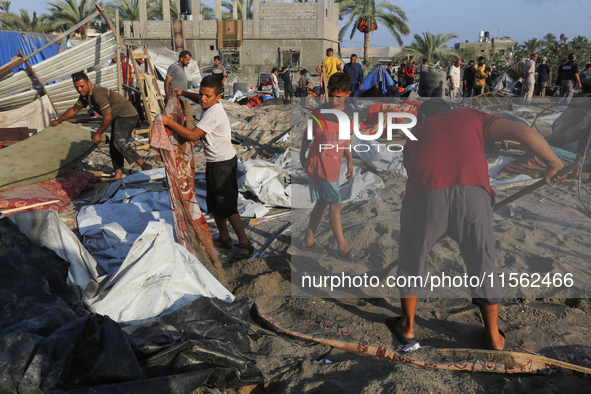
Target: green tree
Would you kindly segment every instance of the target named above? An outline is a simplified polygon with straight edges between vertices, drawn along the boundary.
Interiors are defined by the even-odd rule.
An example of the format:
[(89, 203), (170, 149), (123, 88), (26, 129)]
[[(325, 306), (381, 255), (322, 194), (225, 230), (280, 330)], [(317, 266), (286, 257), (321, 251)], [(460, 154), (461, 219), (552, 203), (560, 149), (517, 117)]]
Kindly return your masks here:
[(25, 31), (37, 33), (42, 33), (46, 31), (47, 27), (42, 18), (38, 17), (36, 12), (33, 12), (32, 19), (26, 9), (20, 9), (20, 16), (11, 13), (7, 15), (0, 25), (2, 29), (20, 31)]
[[(51, 29), (63, 31), (67, 30), (77, 24), (90, 15), (96, 10), (95, 4), (97, 3), (97, 0), (81, 0), (79, 5), (76, 0), (64, 0), (47, 4), (50, 6), (49, 10), (49, 14), (46, 19)], [(89, 23), (86, 23), (83, 27), (79, 28), (76, 32), (80, 33), (83, 40), (86, 40)]]
[(5, 1), (0, 1), (0, 11), (2, 11), (6, 13), (10, 13), (10, 9), (11, 1), (3, 0)]
[[(105, 9), (110, 18), (114, 20), (115, 16), (115, 11), (118, 10), (120, 20), (133, 21), (139, 21), (139, 11), (138, 0), (114, 0), (114, 2), (105, 4)], [(148, 19), (152, 19), (154, 11), (153, 6), (154, 0), (146, 0), (146, 7), (147, 15)]]
[[(243, 19), (243, 11), (246, 10), (246, 19), (253, 19), (253, 0), (242, 0), (237, 2), (237, 19)], [(224, 0), (226, 1), (222, 1), (222, 7), (225, 11), (222, 14), (222, 19), (233, 19), (233, 5), (232, 1)]]
[(542, 47), (544, 45), (543, 41), (541, 41), (535, 38), (531, 38), (531, 39), (524, 42), (521, 47), (524, 51), (523, 56), (525, 56), (529, 58), (531, 54), (539, 52), (539, 51)]
[(431, 64), (445, 59), (447, 55), (452, 56), (460, 56), (454, 51), (445, 51), (445, 46), (448, 41), (454, 38), (457, 38), (457, 34), (453, 33), (441, 34), (434, 35), (428, 31), (421, 34), (423, 35), (415, 34), (410, 46), (403, 47), (400, 53), (395, 59), (400, 60), (407, 57), (411, 57), (415, 60), (416, 64), (425, 59)]
[(560, 36), (560, 43), (562, 44), (566, 44), (568, 40), (568, 36), (567, 38), (563, 32)]
[[(350, 39), (358, 32), (357, 28), (362, 20), (366, 21), (370, 27), (373, 26), (374, 21), (378, 23), (378, 27), (382, 25), (387, 28), (398, 43), (402, 46), (402, 40), (401, 35), (407, 35), (411, 32), (406, 23), (407, 18), (403, 10), (387, 1), (383, 0), (378, 1), (374, 0), (344, 0), (340, 2), (340, 15), (347, 16), (350, 18), (339, 32), (339, 41), (341, 41), (346, 31), (351, 30)], [(364, 63), (369, 63), (369, 49), (370, 31), (364, 32)]]
[(543, 38), (543, 39), (547, 45), (557, 42), (557, 37), (553, 34), (551, 33), (547, 33)]

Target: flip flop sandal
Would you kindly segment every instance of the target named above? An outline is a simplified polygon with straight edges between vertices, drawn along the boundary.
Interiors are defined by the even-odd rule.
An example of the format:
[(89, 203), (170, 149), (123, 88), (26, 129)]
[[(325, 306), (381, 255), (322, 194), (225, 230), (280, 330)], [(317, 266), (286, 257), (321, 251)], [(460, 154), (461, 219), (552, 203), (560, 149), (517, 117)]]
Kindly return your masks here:
[(401, 319), (402, 319), (402, 315), (395, 318), (391, 317), (386, 320), (386, 324), (387, 326), (391, 331), (397, 339), (399, 341), (404, 344), (411, 344), (416, 342), (418, 341), (414, 338), (416, 337), (410, 338), (405, 338), (401, 333), (396, 330), (395, 326), (397, 322)]
[(251, 242), (247, 245), (241, 244), (239, 243), (234, 245), (241, 249), (247, 249), (249, 253), (242, 253), (238, 252), (234, 254), (233, 259), (236, 260), (242, 260), (250, 258), (254, 252), (254, 247)]
[(230, 250), (232, 249), (232, 240), (230, 236), (228, 239), (224, 240), (220, 237), (218, 237), (218, 238), (214, 240), (214, 245), (223, 249)]
[(344, 255), (342, 255), (337, 252), (337, 257), (347, 261), (357, 261), (361, 260), (366, 256), (361, 254), (359, 250), (355, 248), (351, 248), (349, 252)]
[(300, 244), (300, 248), (304, 250), (311, 251), (317, 253), (323, 254), (326, 253), (326, 248), (325, 248), (316, 242), (315, 242), (310, 246), (306, 246), (302, 244)]

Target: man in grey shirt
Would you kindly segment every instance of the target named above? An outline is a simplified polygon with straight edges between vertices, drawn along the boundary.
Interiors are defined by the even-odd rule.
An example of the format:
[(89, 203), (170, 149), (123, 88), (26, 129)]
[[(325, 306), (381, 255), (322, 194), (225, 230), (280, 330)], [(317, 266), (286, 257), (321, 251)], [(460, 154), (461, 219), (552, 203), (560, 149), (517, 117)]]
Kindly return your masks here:
[[(171, 64), (167, 70), (167, 72), (164, 84), (167, 102), (169, 100), (175, 87), (179, 88), (183, 91), (188, 91), (188, 86), (187, 77), (184, 68), (188, 66), (191, 60), (192, 56), (189, 51), (185, 50), (179, 53), (179, 61)], [(179, 96), (179, 99), (183, 105), (185, 117), (186, 117), (186, 126), (192, 128), (194, 124), (189, 102)]]
[(211, 70), (212, 74), (213, 75), (217, 77), (221, 81), (222, 85), (222, 96), (223, 94), (223, 90), (224, 84), (227, 78), (227, 71), (223, 65), (221, 65), (221, 60), (220, 56), (215, 56), (214, 59), (214, 65)]

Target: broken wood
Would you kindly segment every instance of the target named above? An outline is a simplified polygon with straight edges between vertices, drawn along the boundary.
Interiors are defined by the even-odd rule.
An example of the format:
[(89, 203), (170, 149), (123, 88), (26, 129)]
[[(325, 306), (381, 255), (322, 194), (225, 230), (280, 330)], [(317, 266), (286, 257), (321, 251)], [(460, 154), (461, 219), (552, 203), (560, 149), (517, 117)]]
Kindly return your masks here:
[[(546, 184), (544, 179), (540, 179), (539, 181), (514, 194), (494, 205), (493, 212), (530, 193), (543, 186)], [(574, 163), (560, 170), (555, 176), (561, 176), (566, 175), (578, 169), (579, 165), (578, 163)]]
[[(30, 72), (30, 76), (32, 76), (35, 82), (38, 84), (42, 91), (45, 96), (47, 96), (55, 112), (56, 120), (59, 116), (59, 113), (53, 101), (49, 95), (43, 83), (38, 76), (35, 71), (32, 67), (28, 60), (25, 59), (24, 61)], [(25, 57), (21, 49), (19, 47), (18, 51), (19, 55), (24, 59)]]
[(21, 207), (4, 210), (1, 210), (0, 213), (5, 214), (13, 213), (25, 210), (42, 206), (61, 202), (61, 200), (55, 199), (57, 200), (53, 200), (45, 202), (36, 203), (34, 204)]

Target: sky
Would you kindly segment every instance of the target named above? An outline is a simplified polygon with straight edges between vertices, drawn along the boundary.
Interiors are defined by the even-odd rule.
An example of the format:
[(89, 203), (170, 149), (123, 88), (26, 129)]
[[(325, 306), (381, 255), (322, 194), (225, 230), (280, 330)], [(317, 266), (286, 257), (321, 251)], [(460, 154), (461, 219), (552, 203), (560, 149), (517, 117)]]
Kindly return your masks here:
[[(411, 34), (403, 37), (403, 45), (410, 45), (414, 34), (420, 34), (427, 31), (434, 33), (455, 33), (459, 37), (450, 41), (452, 45), (457, 42), (477, 41), (480, 30), (489, 31), (491, 37), (501, 37), (508, 36), (519, 43), (535, 37), (540, 39), (549, 32), (559, 37), (563, 32), (570, 40), (580, 34), (591, 38), (591, 2), (583, 0), (499, 0), (484, 2), (469, 0), (457, 0), (451, 1), (429, 0), (397, 1), (389, 0), (393, 4), (399, 6), (406, 14)], [(17, 13), (19, 8), (24, 8), (31, 13), (36, 10), (38, 14), (46, 13), (48, 8), (46, 0), (11, 0), (11, 11)], [(387, 30), (378, 26), (378, 30), (371, 34), (370, 46), (399, 46)], [(350, 32), (346, 35), (343, 47), (359, 47), (363, 45), (363, 35), (359, 32), (349, 41)], [(213, 5), (213, 0), (202, 0), (204, 4)]]

